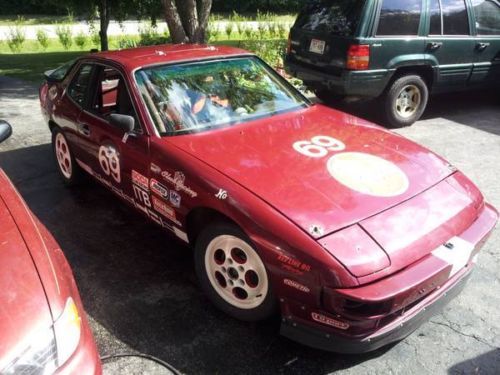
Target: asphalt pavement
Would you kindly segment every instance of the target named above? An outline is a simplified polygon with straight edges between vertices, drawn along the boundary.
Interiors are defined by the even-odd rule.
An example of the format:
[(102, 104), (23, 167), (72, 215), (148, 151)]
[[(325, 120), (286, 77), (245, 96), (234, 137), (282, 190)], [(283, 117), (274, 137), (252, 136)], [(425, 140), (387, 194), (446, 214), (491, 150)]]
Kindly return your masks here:
[[(14, 136), (0, 147), (0, 165), (11, 178), (32, 210), (53, 234), (63, 249), (73, 269), (101, 355), (120, 353), (141, 353), (157, 357), (187, 374), (276, 374), (327, 374), (500, 374), (500, 230), (496, 230), (482, 251), (475, 272), (464, 292), (436, 316), (403, 341), (372, 353), (360, 355), (340, 355), (312, 349), (279, 337), (279, 319), (253, 324), (236, 321), (215, 309), (197, 287), (191, 250), (129, 209), (110, 193), (92, 181), (73, 189), (65, 188), (59, 178), (51, 151), (49, 131), (40, 114), (36, 86), (0, 76), (0, 118), (7, 120), (14, 126)], [(500, 209), (500, 98), (492, 93), (466, 93), (434, 97), (422, 120), (413, 126), (396, 131), (442, 155), (476, 182), (490, 203)], [(106, 361), (105, 374), (164, 374), (168, 372), (147, 359), (122, 358)], [(376, 105), (348, 105), (334, 102), (327, 104), (379, 122)]]

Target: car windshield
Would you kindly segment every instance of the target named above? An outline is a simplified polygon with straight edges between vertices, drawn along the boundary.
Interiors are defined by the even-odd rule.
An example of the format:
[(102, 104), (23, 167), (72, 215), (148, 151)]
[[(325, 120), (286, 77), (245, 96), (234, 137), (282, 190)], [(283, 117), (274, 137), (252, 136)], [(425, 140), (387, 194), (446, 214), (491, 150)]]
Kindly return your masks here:
[(161, 135), (169, 135), (203, 131), (224, 126), (233, 125), (259, 118), (263, 118), (307, 106), (306, 99), (296, 90), (265, 64), (255, 57), (238, 58), (173, 65), (166, 65), (144, 68), (136, 72), (135, 76), (142, 96), (155, 125)]
[(357, 29), (366, 0), (316, 0), (308, 3), (299, 15), (294, 27), (315, 32), (324, 32), (332, 35), (345, 36), (352, 36)]

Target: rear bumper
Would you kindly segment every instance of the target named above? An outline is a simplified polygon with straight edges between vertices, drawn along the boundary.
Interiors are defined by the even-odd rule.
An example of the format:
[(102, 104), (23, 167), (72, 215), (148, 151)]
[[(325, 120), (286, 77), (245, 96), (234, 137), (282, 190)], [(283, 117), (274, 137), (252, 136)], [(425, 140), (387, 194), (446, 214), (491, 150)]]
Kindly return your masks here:
[(368, 336), (359, 338), (346, 338), (338, 335), (334, 335), (327, 333), (323, 330), (305, 325), (301, 325), (291, 321), (284, 319), (281, 326), (281, 334), (286, 337), (312, 347), (319, 349), (341, 353), (362, 353), (372, 351), (389, 344), (404, 339), (426, 321), (441, 310), (444, 306), (459, 294), (465, 286), (471, 274), (472, 269), (470, 267), (455, 278), (450, 280), (447, 284), (410, 310), (407, 310), (404, 315)]
[(389, 70), (377, 70), (355, 71), (343, 70), (340, 75), (329, 74), (302, 64), (287, 57), (285, 61), (285, 68), (287, 73), (302, 80), (308, 84), (326, 88), (335, 94), (347, 96), (376, 97), (381, 95), (392, 77), (393, 71)]

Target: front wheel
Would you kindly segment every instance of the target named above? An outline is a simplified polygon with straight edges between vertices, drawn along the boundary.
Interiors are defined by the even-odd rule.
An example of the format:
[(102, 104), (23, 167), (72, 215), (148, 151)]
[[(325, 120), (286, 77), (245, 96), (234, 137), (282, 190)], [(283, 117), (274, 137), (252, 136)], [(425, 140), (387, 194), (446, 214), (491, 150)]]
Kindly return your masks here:
[(419, 75), (407, 75), (399, 78), (394, 81), (387, 92), (384, 97), (385, 116), (389, 126), (393, 128), (398, 128), (412, 125), (415, 122), (421, 117), (427, 105), (429, 93), (428, 88), (424, 80)]
[(247, 321), (259, 321), (269, 317), (276, 311), (276, 302), (265, 266), (262, 260), (251, 244), (249, 238), (238, 228), (232, 224), (218, 223), (210, 226), (203, 230), (196, 243), (195, 250), (195, 262), (196, 272), (202, 288), (211, 301), (221, 310), (237, 319)]

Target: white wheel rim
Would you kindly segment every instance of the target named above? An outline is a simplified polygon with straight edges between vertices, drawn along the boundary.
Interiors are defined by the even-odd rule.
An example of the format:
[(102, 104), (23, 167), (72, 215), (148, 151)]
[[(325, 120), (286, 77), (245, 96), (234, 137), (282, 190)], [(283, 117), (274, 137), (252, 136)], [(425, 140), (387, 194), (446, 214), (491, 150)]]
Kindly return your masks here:
[(267, 275), (264, 265), (258, 255), (249, 244), (235, 236), (227, 235), (222, 235), (215, 238), (209, 243), (205, 256), (205, 268), (209, 279), (212, 286), (219, 295), (222, 298), (231, 305), (237, 308), (246, 310), (255, 308), (262, 304), (267, 295), (269, 286)]
[(62, 133), (57, 133), (55, 141), (55, 150), (58, 163), (61, 172), (65, 178), (70, 179), (72, 175), (72, 169), (71, 156), (69, 148), (65, 138)]
[(396, 109), (398, 115), (404, 118), (408, 118), (412, 116), (416, 113), (420, 106), (422, 99), (421, 91), (417, 86), (413, 85), (407, 85), (401, 90), (395, 103)]

